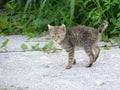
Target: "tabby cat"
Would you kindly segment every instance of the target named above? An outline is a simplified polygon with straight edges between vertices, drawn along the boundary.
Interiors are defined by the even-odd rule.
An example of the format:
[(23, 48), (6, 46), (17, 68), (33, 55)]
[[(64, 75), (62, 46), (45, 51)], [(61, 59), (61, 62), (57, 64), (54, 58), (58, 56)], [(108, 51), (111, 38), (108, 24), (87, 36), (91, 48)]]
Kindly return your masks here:
[(78, 25), (79, 26), (74, 26), (69, 29), (69, 31), (66, 31), (66, 28), (64, 24), (63, 24), (60, 26), (56, 26), (48, 25), (48, 28), (50, 32), (51, 37), (67, 52), (68, 52), (68, 62), (66, 66), (66, 69), (70, 69), (72, 66), (72, 64), (76, 64), (76, 61), (74, 57), (74, 52), (75, 47), (79, 47), (78, 46), (83, 48), (89, 57), (90, 58), (89, 63), (85, 66), (90, 67), (91, 67), (94, 62), (95, 62), (98, 57), (100, 52), (100, 48), (98, 47), (97, 43), (99, 40), (101, 34), (106, 28), (108, 24), (107, 21), (104, 20), (98, 28), (99, 29), (97, 29), (90, 27)]

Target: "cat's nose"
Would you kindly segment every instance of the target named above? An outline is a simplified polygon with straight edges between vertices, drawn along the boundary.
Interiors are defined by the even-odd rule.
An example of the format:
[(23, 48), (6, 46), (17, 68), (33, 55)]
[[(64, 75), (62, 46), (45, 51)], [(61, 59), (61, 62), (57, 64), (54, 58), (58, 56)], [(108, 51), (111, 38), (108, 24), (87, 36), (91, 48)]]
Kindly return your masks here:
[(56, 41), (57, 41), (57, 38), (53, 39)]

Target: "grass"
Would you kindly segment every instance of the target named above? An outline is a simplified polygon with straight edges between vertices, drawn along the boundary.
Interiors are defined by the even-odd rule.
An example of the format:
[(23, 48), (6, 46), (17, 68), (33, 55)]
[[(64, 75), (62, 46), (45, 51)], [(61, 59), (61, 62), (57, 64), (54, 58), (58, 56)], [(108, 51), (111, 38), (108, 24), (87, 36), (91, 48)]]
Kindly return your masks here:
[(102, 38), (102, 40), (107, 41), (109, 41), (109, 38), (113, 37), (117, 37), (115, 41), (117, 41), (119, 46), (120, 46), (120, 11), (120, 0), (76, 0), (66, 0), (64, 1), (58, 0), (16, 0), (6, 0), (6, 5), (5, 3), (4, 8), (5, 10), (0, 11), (0, 35), (19, 34), (23, 34), (32, 37), (42, 35), (47, 31), (47, 24), (58, 25), (62, 24), (64, 23), (67, 27), (68, 30), (71, 26), (79, 24), (85, 25), (97, 28), (104, 19), (108, 21), (109, 23), (107, 30), (103, 33)]

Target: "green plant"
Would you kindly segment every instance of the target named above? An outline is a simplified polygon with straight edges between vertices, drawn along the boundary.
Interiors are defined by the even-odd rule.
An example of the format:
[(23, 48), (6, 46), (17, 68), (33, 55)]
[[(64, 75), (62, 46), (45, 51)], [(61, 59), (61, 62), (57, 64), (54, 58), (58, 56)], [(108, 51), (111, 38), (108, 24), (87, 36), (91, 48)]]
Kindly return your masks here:
[[(114, 37), (118, 38), (117, 42), (120, 47), (119, 39), (120, 35), (120, 0), (6, 0), (6, 5), (4, 5), (5, 11), (4, 10), (1, 14), (0, 12), (0, 18), (2, 23), (0, 23), (0, 35), (1, 33), (10, 34), (21, 34), (26, 35), (31, 37), (38, 36), (42, 34), (45, 34), (47, 30), (47, 24), (58, 25), (63, 24), (63, 23), (67, 26), (67, 30), (69, 30), (70, 27), (74, 25), (80, 24), (89, 26), (97, 28), (104, 19), (108, 21), (109, 23), (107, 30), (103, 33), (102, 38), (103, 41), (109, 41), (109, 38)], [(2, 21), (3, 15), (5, 20), (3, 20)], [(7, 24), (2, 24), (5, 23)]]
[(24, 51), (28, 49), (28, 46), (24, 43), (22, 44), (21, 45), (21, 49)]
[(38, 43), (36, 44), (31, 46), (33, 50), (41, 50), (40, 46), (39, 48), (40, 43)]
[(6, 30), (8, 23), (8, 17), (5, 17), (1, 16), (0, 19), (0, 33), (3, 34), (4, 32), (8, 32)]
[(9, 41), (9, 39), (5, 39), (7, 40), (3, 41), (2, 46), (1, 44), (0, 48), (6, 47)]
[(56, 52), (56, 49), (54, 45), (53, 41), (51, 41), (49, 42), (42, 47), (43, 48), (39, 47), (40, 43), (36, 43), (35, 45), (31, 45), (32, 50), (39, 50), (43, 51), (47, 53), (52, 53)]
[(52, 53), (56, 52), (56, 47), (55, 49), (53, 41), (48, 42), (45, 46), (44, 44), (44, 47), (42, 49), (43, 51), (48, 53)]

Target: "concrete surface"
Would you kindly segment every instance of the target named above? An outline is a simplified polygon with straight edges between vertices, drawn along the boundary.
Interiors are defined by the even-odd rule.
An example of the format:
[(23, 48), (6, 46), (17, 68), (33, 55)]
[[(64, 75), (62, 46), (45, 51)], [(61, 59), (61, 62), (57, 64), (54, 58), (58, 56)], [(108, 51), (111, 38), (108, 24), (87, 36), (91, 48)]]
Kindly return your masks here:
[[(67, 53), (63, 50), (61, 50), (55, 53), (51, 53), (49, 54), (42, 51), (34, 51), (18, 52), (21, 51), (21, 45), (22, 43), (26, 43), (29, 47), (30, 50), (31, 46), (32, 45), (37, 44), (35, 43), (40, 42), (40, 47), (44, 46), (47, 42), (51, 40), (51, 39), (48, 35), (40, 38), (36, 38), (28, 39), (28, 38), (24, 36), (14, 35), (15, 36), (0, 37), (0, 46), (4, 40), (9, 39), (8, 46), (7, 44), (6, 48), (8, 52), (4, 53), (5, 50), (1, 48), (0, 51), (0, 90), (120, 90), (120, 49), (117, 47), (113, 47), (109, 50), (105, 50), (101, 48), (100, 56), (91, 68), (87, 68), (83, 66), (88, 62), (88, 58), (84, 51), (80, 49), (81, 50), (76, 50), (76, 54), (75, 55), (77, 62), (77, 64), (72, 66), (72, 68), (68, 70), (64, 68), (65, 64), (67, 61)], [(100, 41), (99, 46), (106, 44)], [(58, 49), (59, 47), (60, 46), (56, 45)]]

